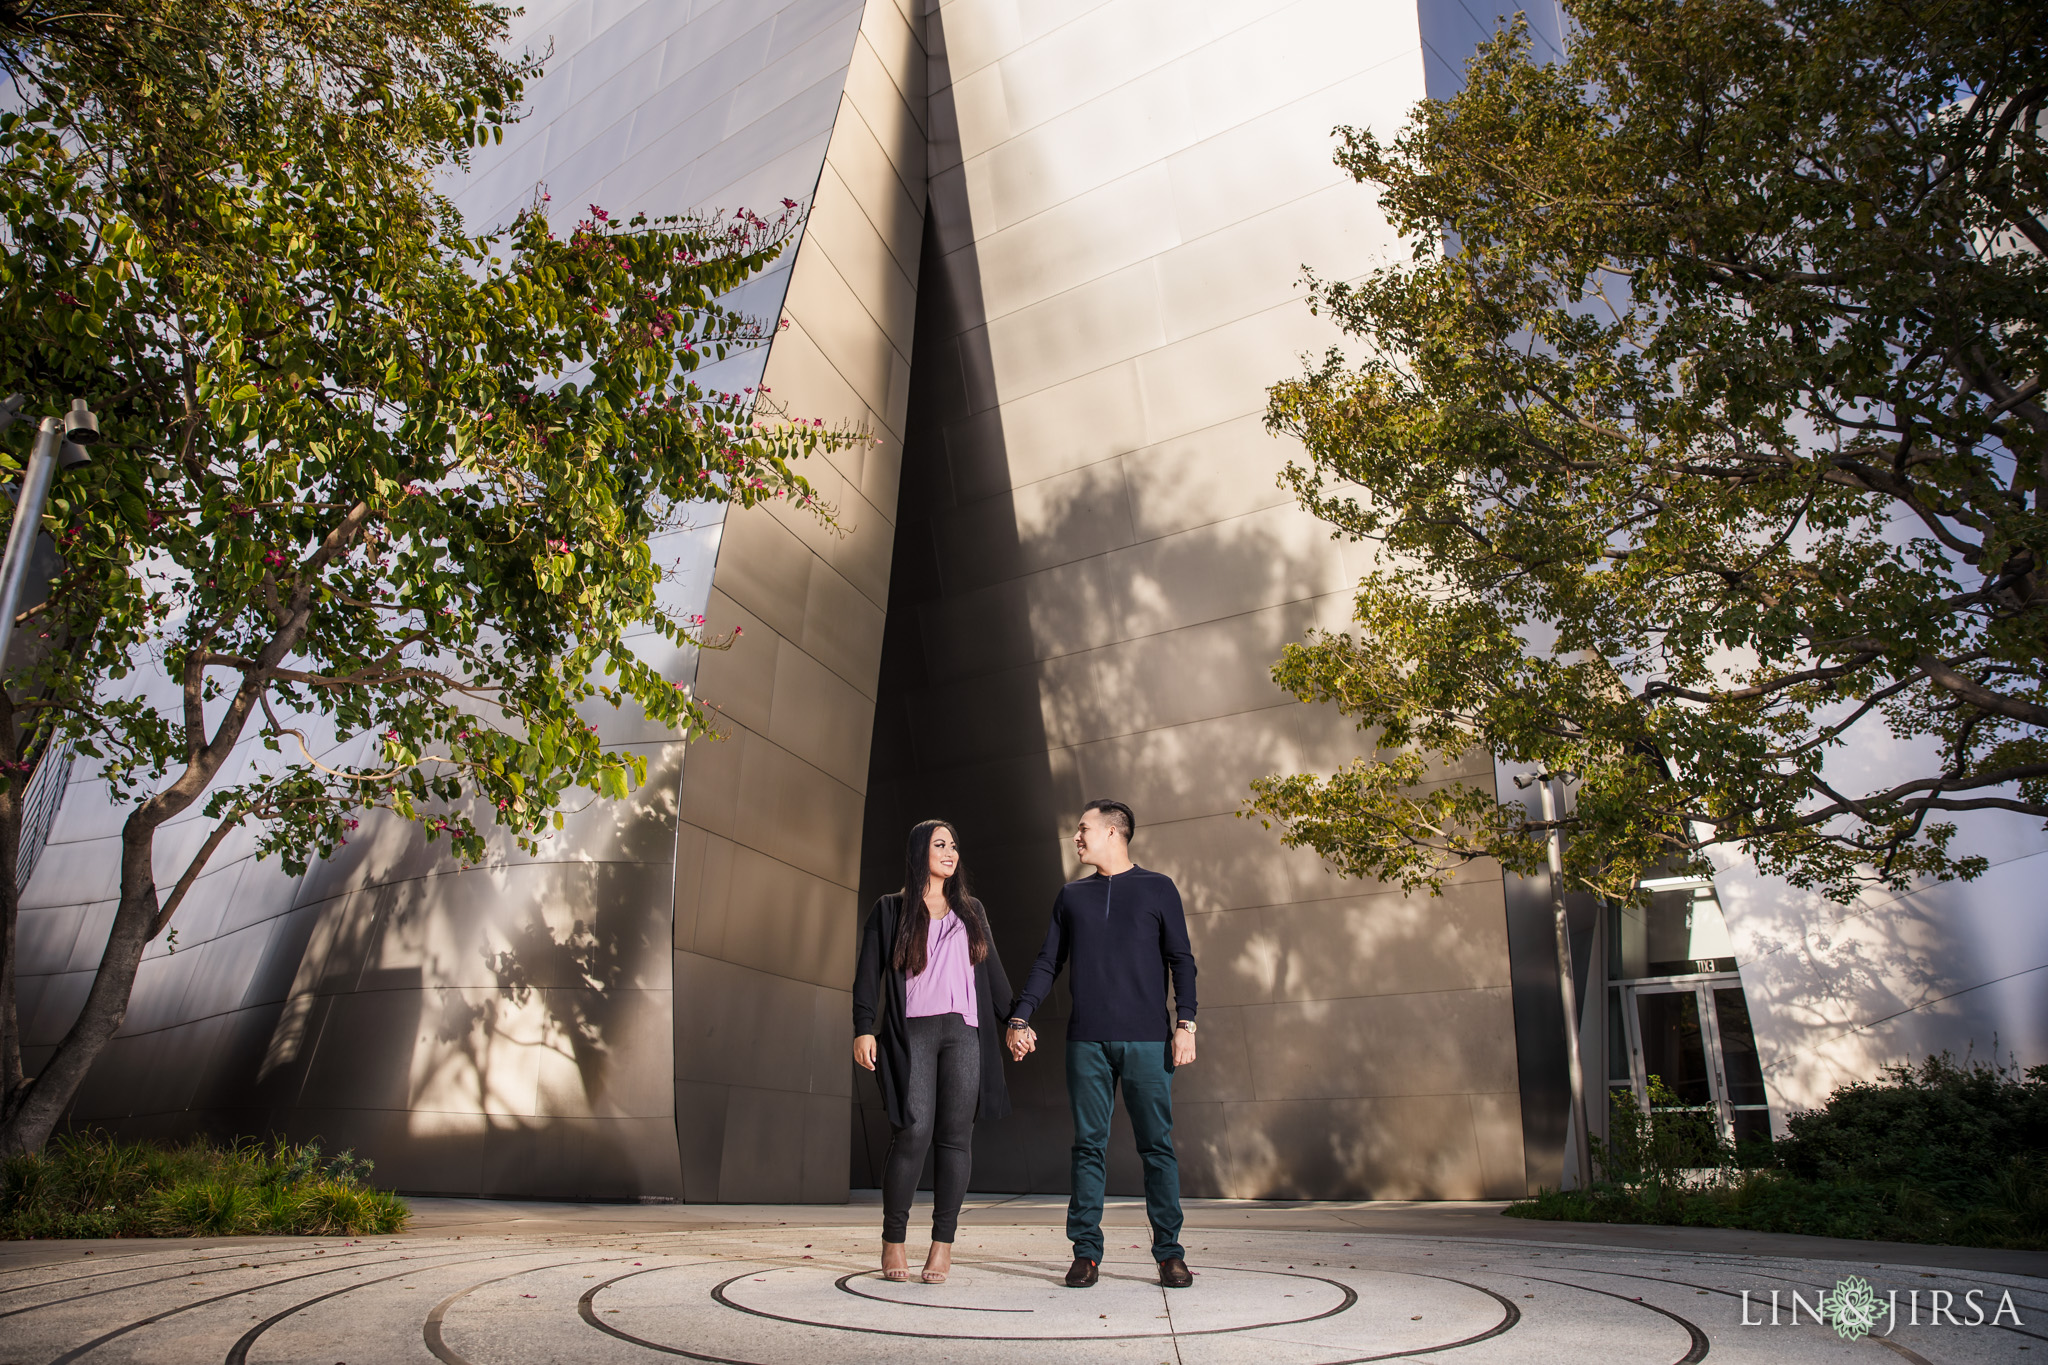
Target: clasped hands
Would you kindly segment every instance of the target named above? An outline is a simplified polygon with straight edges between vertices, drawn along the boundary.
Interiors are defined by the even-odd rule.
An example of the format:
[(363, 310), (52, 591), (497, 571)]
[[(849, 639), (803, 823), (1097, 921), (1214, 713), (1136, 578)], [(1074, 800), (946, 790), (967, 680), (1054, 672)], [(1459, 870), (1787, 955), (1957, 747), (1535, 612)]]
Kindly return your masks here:
[[(1006, 1031), (1006, 1046), (1013, 1061), (1020, 1061), (1037, 1048), (1037, 1036), (1035, 1030), (1027, 1024), (1011, 1024)], [(1195, 1036), (1191, 1031), (1176, 1029), (1171, 1042), (1171, 1058), (1174, 1066), (1186, 1066), (1196, 1060)], [(854, 1039), (854, 1059), (857, 1064), (871, 1071), (876, 1069), (877, 1038), (871, 1034), (863, 1034)]]
[(1007, 1029), (1006, 1044), (1012, 1060), (1021, 1062), (1022, 1058), (1035, 1050), (1037, 1043), (1037, 1036), (1034, 1029), (1027, 1024), (1012, 1023)]

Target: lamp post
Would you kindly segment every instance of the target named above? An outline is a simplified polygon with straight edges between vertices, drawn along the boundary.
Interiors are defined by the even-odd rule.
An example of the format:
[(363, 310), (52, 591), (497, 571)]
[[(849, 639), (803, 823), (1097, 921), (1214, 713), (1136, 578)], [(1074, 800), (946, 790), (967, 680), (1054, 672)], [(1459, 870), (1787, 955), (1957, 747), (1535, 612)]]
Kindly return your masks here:
[[(26, 580), (49, 488), (59, 467), (69, 469), (89, 461), (84, 447), (99, 441), (98, 421), (83, 399), (77, 399), (63, 418), (49, 417), (43, 419), (23, 477), (3, 558), (0, 562), (0, 668), (4, 663), (13, 636), (21, 593)], [(0, 432), (18, 417), (22, 398), (16, 394), (0, 404)]]
[(1591, 1186), (1588, 1126), (1582, 1065), (1579, 1048), (1578, 1010), (1563, 879), (1562, 837), (1558, 822), (1558, 805), (1551, 777), (1547, 773), (1538, 779), (1543, 817), (1548, 827), (1548, 856), (1561, 996), (1564, 1013), (1571, 1109), (1570, 1116), (1574, 1132), (1571, 1155), (1578, 1188), (1584, 1190)]

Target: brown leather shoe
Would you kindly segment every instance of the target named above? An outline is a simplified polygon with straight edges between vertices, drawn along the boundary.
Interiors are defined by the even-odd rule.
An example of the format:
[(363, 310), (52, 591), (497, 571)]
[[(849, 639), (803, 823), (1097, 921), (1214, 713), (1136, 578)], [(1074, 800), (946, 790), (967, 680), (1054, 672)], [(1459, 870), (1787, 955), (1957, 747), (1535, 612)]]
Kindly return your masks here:
[(1066, 1274), (1065, 1282), (1068, 1287), (1081, 1288), (1095, 1286), (1099, 1277), (1099, 1265), (1095, 1260), (1077, 1256)]
[(1178, 1257), (1171, 1257), (1159, 1262), (1159, 1283), (1165, 1288), (1186, 1288), (1192, 1285), (1193, 1276), (1183, 1259)]

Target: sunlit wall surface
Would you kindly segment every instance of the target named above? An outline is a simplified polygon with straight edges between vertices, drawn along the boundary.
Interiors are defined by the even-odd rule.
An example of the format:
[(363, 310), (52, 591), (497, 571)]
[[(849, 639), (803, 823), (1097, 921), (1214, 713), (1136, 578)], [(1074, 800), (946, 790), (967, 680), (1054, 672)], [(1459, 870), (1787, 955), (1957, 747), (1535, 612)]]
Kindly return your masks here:
[(1991, 864), (1979, 881), (1925, 885), (1904, 894), (1868, 891), (1851, 906), (1837, 905), (1730, 858), (1716, 878), (1748, 996), (1778, 1132), (1790, 1113), (1817, 1106), (1839, 1085), (1872, 1079), (1886, 1065), (1913, 1064), (1945, 1050), (1955, 1059), (2029, 1066), (2048, 1061), (2048, 917), (2040, 913), (2048, 898), (2048, 839), (2035, 822), (2013, 815), (1980, 812), (1961, 816), (1954, 852), (1978, 853)]
[[(1393, 133), (1424, 89), (1414, 5), (1343, 0), (1012, 4), (954, 0), (931, 11), (931, 201), (865, 862), (869, 896), (900, 882), (903, 830), (926, 814), (956, 818), (1013, 980), (1029, 969), (1057, 886), (1075, 870), (1065, 837), (1084, 798), (1116, 795), (1140, 813), (1134, 857), (1180, 883), (1200, 965), (1201, 1061), (1176, 1076), (1176, 1138), (1185, 1190), (1203, 1195), (1461, 1197), (1523, 1192), (1525, 1183), (1500, 877), (1476, 869), (1436, 901), (1338, 879), (1235, 812), (1255, 775), (1343, 763), (1360, 740), (1338, 717), (1292, 704), (1267, 676), (1282, 647), (1314, 625), (1342, 627), (1367, 557), (1329, 537), (1274, 481), (1289, 453), (1261, 428), (1266, 388), (1337, 337), (1303, 305), (1300, 268), (1352, 277), (1403, 252), (1370, 203), (1330, 162), (1330, 127), (1351, 122)], [(978, 1130), (976, 1182), (995, 1189), (1064, 1189), (1069, 1129), (1061, 1066), (1064, 996), (1045, 1011), (1047, 1048), (1010, 1074), (1017, 1115)], [(874, 1184), (887, 1132), (866, 1082), (855, 1179)], [(1137, 1189), (1136, 1156), (1125, 1136), (1111, 1144), (1112, 1182)]]

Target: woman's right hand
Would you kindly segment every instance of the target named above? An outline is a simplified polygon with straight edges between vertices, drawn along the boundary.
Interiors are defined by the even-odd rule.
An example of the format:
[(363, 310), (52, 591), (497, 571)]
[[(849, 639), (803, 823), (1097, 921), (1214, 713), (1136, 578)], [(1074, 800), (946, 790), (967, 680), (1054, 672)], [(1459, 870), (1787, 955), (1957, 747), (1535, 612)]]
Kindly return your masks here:
[(853, 1060), (860, 1066), (870, 1071), (876, 1070), (877, 1038), (872, 1034), (865, 1034), (855, 1037), (853, 1045)]

